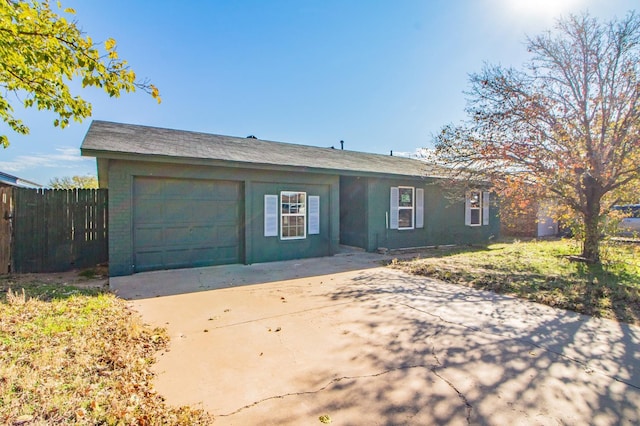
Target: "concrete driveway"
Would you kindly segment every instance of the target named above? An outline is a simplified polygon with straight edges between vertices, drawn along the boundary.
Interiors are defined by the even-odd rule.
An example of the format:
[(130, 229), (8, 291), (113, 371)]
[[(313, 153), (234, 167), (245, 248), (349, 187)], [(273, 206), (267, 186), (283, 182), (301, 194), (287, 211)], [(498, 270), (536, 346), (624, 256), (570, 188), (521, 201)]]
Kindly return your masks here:
[[(357, 255), (246, 266), (229, 266), (141, 274), (111, 280), (122, 296), (133, 298), (132, 304), (149, 324), (167, 327), (172, 339), (169, 350), (158, 355), (156, 388), (172, 404), (202, 407), (214, 415), (216, 425), (274, 424), (321, 425), (320, 417), (334, 425), (423, 424), (586, 424), (609, 425), (640, 424), (640, 328), (596, 319), (504, 296), (451, 285), (378, 266), (376, 254)], [(174, 293), (176, 288), (189, 293), (158, 297), (153, 295)]]

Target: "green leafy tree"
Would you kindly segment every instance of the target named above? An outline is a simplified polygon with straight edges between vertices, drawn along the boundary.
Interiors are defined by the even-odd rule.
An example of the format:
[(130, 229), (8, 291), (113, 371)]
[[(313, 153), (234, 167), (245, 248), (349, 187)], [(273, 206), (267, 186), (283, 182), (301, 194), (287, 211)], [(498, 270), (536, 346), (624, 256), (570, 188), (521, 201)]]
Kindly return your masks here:
[[(130, 92), (141, 89), (149, 93), (160, 103), (159, 91), (154, 85), (136, 80), (136, 75), (128, 66), (126, 61), (119, 58), (116, 48), (116, 41), (110, 38), (100, 44), (96, 43), (79, 29), (75, 21), (69, 21), (66, 16), (73, 16), (75, 11), (69, 8), (63, 9), (58, 1), (57, 6), (59, 13), (53, 10), (48, 0), (42, 1), (33, 0), (29, 1), (0, 0), (0, 89), (0, 117), (14, 131), (20, 134), (29, 134), (29, 127), (14, 115), (14, 106), (21, 103), (25, 108), (34, 107), (40, 110), (51, 110), (57, 115), (53, 122), (54, 126), (66, 127), (72, 119), (79, 121), (91, 116), (91, 104), (80, 97), (71, 93), (68, 82), (79, 78), (83, 87), (101, 87), (110, 97), (118, 97), (123, 92)], [(7, 135), (0, 135), (0, 142), (5, 148), (10, 144)]]
[(96, 177), (91, 175), (81, 176), (75, 176), (70, 177), (68, 176), (62, 177), (56, 177), (51, 179), (49, 183), (49, 187), (55, 189), (94, 189), (98, 188), (98, 181)]
[(436, 142), (436, 157), (459, 170), (493, 182), (498, 190), (508, 193), (512, 199), (550, 198), (555, 200), (559, 207), (579, 222), (583, 244), (582, 257), (589, 262), (599, 262), (599, 247), (606, 213), (614, 204), (637, 197), (640, 180), (640, 16), (632, 11), (623, 19), (602, 23), (586, 14), (559, 20), (554, 30), (528, 40), (528, 51), (533, 55), (523, 70), (487, 65), (481, 73), (472, 74), (467, 111), (470, 118), (465, 123), (444, 127)]

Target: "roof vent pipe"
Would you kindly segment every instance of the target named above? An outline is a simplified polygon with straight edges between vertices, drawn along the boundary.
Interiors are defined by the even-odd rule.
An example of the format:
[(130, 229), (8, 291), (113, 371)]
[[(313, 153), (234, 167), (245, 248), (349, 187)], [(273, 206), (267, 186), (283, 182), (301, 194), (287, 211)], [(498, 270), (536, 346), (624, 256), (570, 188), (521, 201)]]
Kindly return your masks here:
[(340, 140), (341, 148), (342, 151), (344, 148), (344, 141), (342, 140)]

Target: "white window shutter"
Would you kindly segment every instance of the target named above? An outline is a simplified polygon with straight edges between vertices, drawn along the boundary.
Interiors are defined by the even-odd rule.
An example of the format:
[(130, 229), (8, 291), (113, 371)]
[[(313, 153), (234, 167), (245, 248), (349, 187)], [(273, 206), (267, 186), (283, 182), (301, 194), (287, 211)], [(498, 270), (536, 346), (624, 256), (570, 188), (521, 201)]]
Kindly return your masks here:
[(416, 188), (415, 199), (415, 228), (424, 228), (424, 188)]
[(309, 235), (314, 235), (320, 233), (320, 196), (308, 196), (308, 218), (309, 216), (308, 225), (308, 231)]
[(482, 193), (482, 225), (489, 225), (490, 207), (490, 192), (486, 191)]
[(471, 226), (471, 208), (470, 195), (468, 192), (465, 197), (465, 225), (467, 226)]
[(398, 229), (399, 223), (398, 209), (399, 205), (399, 191), (398, 187), (391, 187), (390, 190), (390, 229)]
[(278, 195), (264, 195), (264, 237), (278, 236)]

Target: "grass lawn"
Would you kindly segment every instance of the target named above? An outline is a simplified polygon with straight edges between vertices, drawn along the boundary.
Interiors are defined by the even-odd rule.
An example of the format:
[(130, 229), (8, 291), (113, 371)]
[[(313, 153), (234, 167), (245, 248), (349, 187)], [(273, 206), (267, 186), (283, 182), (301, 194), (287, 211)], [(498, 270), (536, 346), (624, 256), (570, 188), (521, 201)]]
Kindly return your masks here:
[(605, 242), (602, 247), (602, 265), (591, 265), (570, 261), (568, 256), (580, 254), (580, 245), (570, 240), (516, 242), (496, 243), (483, 248), (463, 247), (426, 250), (413, 260), (394, 260), (390, 266), (412, 273), (437, 278), (445, 281), (506, 294), (510, 294), (552, 306), (587, 314), (640, 325), (640, 244)]
[(139, 317), (127, 307), (125, 302), (99, 290), (34, 281), (18, 284), (5, 277), (0, 279), (0, 390), (0, 424), (10, 425), (93, 424), (179, 425), (208, 424), (212, 421), (204, 412), (186, 407), (175, 408), (167, 407), (162, 398), (153, 391), (151, 367), (157, 351), (166, 347), (168, 339), (163, 329), (152, 329), (142, 323)]

